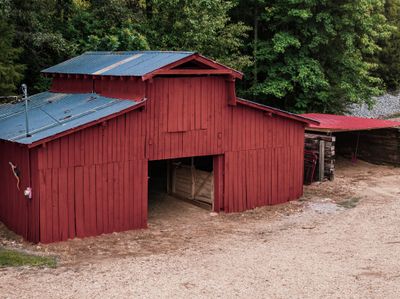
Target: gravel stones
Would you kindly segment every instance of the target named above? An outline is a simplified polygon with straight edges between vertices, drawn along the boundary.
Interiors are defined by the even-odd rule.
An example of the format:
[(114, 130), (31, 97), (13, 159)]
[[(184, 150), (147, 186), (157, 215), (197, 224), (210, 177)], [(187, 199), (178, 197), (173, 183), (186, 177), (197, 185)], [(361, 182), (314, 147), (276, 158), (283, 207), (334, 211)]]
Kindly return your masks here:
[(389, 118), (396, 115), (400, 114), (400, 91), (395, 94), (390, 94), (388, 93), (382, 96), (374, 98), (375, 103), (370, 111), (367, 104), (357, 105), (353, 105), (350, 109), (348, 115), (359, 116), (357, 117), (376, 118)]

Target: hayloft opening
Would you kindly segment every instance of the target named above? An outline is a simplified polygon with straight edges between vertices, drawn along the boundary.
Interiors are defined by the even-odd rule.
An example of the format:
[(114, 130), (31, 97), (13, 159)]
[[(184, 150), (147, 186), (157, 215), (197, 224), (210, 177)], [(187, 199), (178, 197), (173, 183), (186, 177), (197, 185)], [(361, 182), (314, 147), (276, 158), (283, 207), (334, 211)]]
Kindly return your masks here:
[(148, 174), (148, 183), (149, 213), (163, 208), (168, 209), (175, 205), (173, 202), (178, 200), (193, 204), (207, 210), (211, 210), (213, 206), (214, 190), (213, 156), (202, 156), (200, 157), (192, 157), (176, 159), (149, 161)]

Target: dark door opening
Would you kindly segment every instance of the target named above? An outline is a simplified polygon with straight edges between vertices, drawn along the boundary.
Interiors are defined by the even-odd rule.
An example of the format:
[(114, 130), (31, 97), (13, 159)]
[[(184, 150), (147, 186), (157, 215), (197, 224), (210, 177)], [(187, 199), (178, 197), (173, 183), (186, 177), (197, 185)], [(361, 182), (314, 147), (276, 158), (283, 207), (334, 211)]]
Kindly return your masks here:
[(165, 201), (168, 197), (172, 197), (186, 201), (209, 210), (213, 209), (214, 192), (213, 156), (203, 156), (199, 157), (193, 157), (176, 159), (149, 161), (149, 188), (148, 192), (149, 196), (149, 205), (156, 204), (161, 201)]

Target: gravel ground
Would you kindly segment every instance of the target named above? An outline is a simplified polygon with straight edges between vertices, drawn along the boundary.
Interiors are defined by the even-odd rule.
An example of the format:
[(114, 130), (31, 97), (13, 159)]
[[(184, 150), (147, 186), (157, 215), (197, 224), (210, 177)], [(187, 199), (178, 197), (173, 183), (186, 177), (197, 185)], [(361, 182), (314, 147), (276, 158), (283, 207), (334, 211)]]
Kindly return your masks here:
[(360, 116), (358, 117), (377, 118), (389, 118), (394, 115), (400, 115), (400, 92), (395, 94), (386, 94), (382, 96), (375, 98), (375, 103), (372, 109), (370, 111), (367, 104), (359, 105), (354, 105), (350, 110), (349, 115)]
[[(400, 298), (400, 187), (400, 169), (381, 166), (374, 166), (360, 162), (356, 167), (348, 163), (339, 166), (336, 181), (308, 186), (302, 201), (290, 203), (277, 208), (265, 208), (242, 214), (211, 216), (203, 210), (188, 208), (196, 223), (186, 229), (188, 219), (171, 223), (177, 227), (170, 227), (160, 230), (163, 220), (153, 220), (148, 237), (138, 232), (134, 241), (129, 234), (119, 234), (113, 237), (103, 237), (60, 243), (56, 246), (44, 246), (39, 249), (61, 254), (62, 264), (58, 269), (0, 269), (0, 298), (7, 298), (107, 298), (111, 297), (170, 298), (207, 298), (211, 297), (232, 298)], [(149, 238), (158, 240), (162, 250), (136, 254), (120, 255), (120, 250), (127, 247), (126, 242), (133, 243)], [(100, 243), (112, 244), (109, 238), (113, 239), (115, 252), (109, 249), (114, 256), (100, 254), (94, 248), (87, 249), (93, 258), (82, 252), (83, 244), (94, 246), (93, 239)], [(66, 252), (59, 250), (63, 246), (69, 248), (70, 255), (77, 256), (78, 262), (72, 263)], [(186, 242), (176, 241), (182, 233)], [(355, 208), (344, 208), (350, 202), (354, 204)], [(165, 244), (175, 245), (166, 251)], [(190, 239), (187, 233), (194, 229)], [(82, 251), (74, 251), (75, 246)], [(136, 250), (145, 250), (139, 246)]]

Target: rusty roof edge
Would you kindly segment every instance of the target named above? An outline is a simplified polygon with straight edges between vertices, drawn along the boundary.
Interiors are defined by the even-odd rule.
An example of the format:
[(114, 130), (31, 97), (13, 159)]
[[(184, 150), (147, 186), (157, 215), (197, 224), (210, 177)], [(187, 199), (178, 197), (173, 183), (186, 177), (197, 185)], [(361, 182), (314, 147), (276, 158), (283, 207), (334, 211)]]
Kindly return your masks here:
[(308, 125), (312, 124), (317, 125), (321, 124), (320, 123), (320, 122), (314, 119), (305, 117), (298, 114), (293, 113), (283, 110), (265, 105), (252, 101), (241, 98), (237, 98), (237, 103), (248, 106), (265, 111), (270, 112), (277, 115), (291, 119), (304, 123)]

